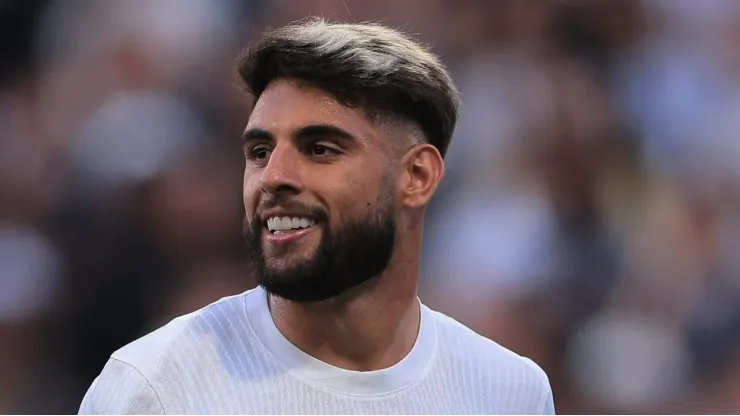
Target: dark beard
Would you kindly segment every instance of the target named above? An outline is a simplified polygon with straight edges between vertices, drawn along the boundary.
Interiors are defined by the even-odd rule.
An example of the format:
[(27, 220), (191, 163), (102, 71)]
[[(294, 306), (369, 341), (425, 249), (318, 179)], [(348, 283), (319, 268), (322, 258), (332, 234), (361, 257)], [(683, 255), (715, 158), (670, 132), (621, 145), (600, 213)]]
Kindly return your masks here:
[[(312, 212), (320, 221), (314, 227), (321, 227), (321, 240), (312, 257), (283, 270), (274, 270), (267, 266), (265, 261), (261, 235), (264, 226), (257, 215), (251, 222), (246, 217), (244, 223), (244, 234), (247, 245), (247, 254), (251, 270), (255, 273), (260, 285), (270, 294), (292, 301), (302, 303), (322, 301), (342, 294), (377, 276), (387, 268), (393, 253), (396, 229), (392, 192), (386, 192), (364, 218), (345, 223), (333, 231), (324, 213)], [(275, 201), (268, 205), (283, 207), (289, 210), (289, 205)]]

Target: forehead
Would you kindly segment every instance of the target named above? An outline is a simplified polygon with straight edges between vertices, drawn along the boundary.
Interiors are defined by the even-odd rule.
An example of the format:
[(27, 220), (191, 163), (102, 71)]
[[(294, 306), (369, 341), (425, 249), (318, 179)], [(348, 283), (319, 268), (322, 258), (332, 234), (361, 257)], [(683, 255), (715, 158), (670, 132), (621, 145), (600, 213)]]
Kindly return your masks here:
[(293, 131), (307, 125), (316, 124), (329, 124), (340, 128), (360, 138), (374, 138), (377, 134), (377, 128), (367, 118), (361, 109), (345, 107), (331, 95), (319, 89), (296, 80), (280, 79), (270, 83), (258, 99), (250, 116), (247, 128), (260, 128), (278, 135)]

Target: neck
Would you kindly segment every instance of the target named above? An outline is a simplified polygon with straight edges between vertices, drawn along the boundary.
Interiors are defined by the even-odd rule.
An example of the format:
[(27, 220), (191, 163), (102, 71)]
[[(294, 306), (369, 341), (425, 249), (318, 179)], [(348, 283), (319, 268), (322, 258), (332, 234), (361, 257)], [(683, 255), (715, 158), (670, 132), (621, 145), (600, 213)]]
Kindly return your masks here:
[(417, 338), (421, 318), (417, 294), (417, 279), (418, 261), (400, 263), (392, 261), (388, 269), (381, 275), (343, 295), (326, 301), (311, 303), (298, 303), (271, 296), (269, 300), (271, 314), (278, 329), (291, 342), (306, 353), (322, 361), (340, 368), (358, 371), (372, 371), (391, 367), (403, 359), (411, 350)]

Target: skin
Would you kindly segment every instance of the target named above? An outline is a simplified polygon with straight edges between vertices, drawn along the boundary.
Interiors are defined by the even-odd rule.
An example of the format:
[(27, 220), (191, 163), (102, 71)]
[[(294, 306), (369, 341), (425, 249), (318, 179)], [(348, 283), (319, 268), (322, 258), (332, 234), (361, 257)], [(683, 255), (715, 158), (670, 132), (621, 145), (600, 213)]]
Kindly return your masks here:
[[(245, 133), (244, 151), (247, 156), (243, 184), (243, 197), (247, 220), (261, 214), (260, 203), (280, 193), (290, 200), (323, 209), (332, 227), (341, 225), (344, 221), (364, 217), (371, 204), (378, 200), (389, 174), (395, 181), (396, 242), (389, 266), (378, 276), (338, 296), (320, 302), (300, 303), (270, 296), (269, 305), (274, 322), (282, 334), (301, 350), (329, 364), (351, 370), (368, 371), (391, 367), (409, 353), (418, 335), (420, 316), (417, 297), (418, 274), (424, 211), (444, 174), (443, 159), (436, 148), (428, 144), (416, 144), (408, 133), (408, 144), (399, 150), (399, 130), (370, 122), (360, 108), (346, 108), (325, 92), (295, 80), (274, 80), (260, 96), (250, 117)], [(262, 240), (267, 268), (288, 268), (298, 261), (311, 258), (320, 241), (321, 227), (316, 228), (289, 244), (270, 244), (265, 230)], [(309, 126), (328, 126), (344, 133), (336, 134), (325, 131), (306, 137), (305, 132)]]

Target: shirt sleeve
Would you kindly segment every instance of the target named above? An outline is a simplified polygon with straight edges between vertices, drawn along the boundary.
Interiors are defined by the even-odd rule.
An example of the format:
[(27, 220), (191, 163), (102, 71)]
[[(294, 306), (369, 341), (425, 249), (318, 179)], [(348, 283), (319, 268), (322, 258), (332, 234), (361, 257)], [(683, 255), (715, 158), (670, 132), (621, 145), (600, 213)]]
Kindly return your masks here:
[(101, 373), (93, 382), (82, 401), (79, 411), (79, 415), (110, 414), (128, 415), (135, 414), (165, 414), (164, 408), (155, 390), (146, 378), (134, 367), (127, 363), (111, 358), (106, 365)]
[(545, 394), (545, 401), (541, 413), (543, 415), (555, 415), (554, 401), (552, 391), (548, 384), (547, 390)]
[(555, 415), (554, 400), (551, 385), (548, 377), (542, 368), (538, 366), (535, 362), (528, 358), (525, 358), (525, 362), (535, 371), (536, 377), (541, 387), (537, 390), (541, 391), (539, 403), (541, 403), (538, 414), (547, 415)]

